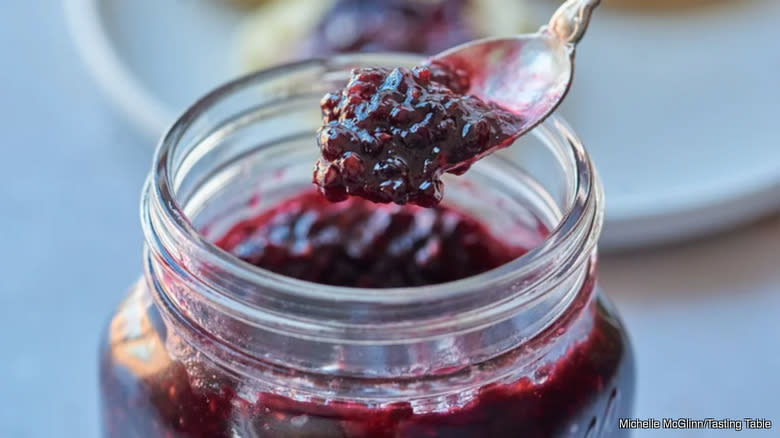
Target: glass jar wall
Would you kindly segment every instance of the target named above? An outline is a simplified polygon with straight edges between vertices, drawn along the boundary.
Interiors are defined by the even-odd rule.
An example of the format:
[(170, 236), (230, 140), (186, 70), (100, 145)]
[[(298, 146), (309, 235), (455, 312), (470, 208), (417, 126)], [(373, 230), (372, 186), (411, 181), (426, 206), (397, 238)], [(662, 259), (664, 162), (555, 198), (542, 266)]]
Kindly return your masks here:
[[(238, 225), (311, 192), (311, 167), (318, 152), (314, 142), (320, 96), (344, 83), (352, 67), (364, 65), (413, 65), (418, 59), (384, 55), (365, 55), (304, 62), (257, 73), (221, 87), (198, 102), (175, 123), (160, 145), (141, 203), (145, 238), (144, 273), (112, 317), (100, 352), (102, 424), (105, 438), (389, 437), (493, 437), (620, 436), (616, 418), (630, 416), (634, 387), (633, 359), (624, 329), (596, 283), (596, 246), (603, 209), (600, 183), (581, 144), (562, 120), (552, 117), (512, 146), (523, 158), (512, 162), (499, 154), (482, 160), (463, 176), (445, 178), (447, 212), (478, 226), (484, 242), (520, 250), (505, 263), (453, 281), (403, 287), (393, 287), (361, 288), (318, 284), (248, 264), (214, 244)], [(412, 222), (420, 220), (422, 208), (410, 215)]]

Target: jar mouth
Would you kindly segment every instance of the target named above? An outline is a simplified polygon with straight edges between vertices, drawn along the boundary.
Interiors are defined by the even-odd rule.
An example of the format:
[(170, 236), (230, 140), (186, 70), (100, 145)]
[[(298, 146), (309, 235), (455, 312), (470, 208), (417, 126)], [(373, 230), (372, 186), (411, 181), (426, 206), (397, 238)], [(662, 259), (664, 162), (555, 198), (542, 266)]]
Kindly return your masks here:
[[(363, 288), (325, 285), (285, 276), (247, 263), (217, 246), (195, 227), (175, 193), (175, 173), (173, 157), (183, 135), (206, 110), (234, 91), (271, 78), (282, 76), (297, 69), (315, 66), (324, 66), (330, 69), (351, 67), (357, 63), (370, 64), (372, 59), (399, 59), (399, 64), (418, 63), (421, 58), (403, 54), (360, 54), (335, 56), (327, 59), (314, 59), (287, 64), (242, 76), (215, 89), (197, 101), (180, 116), (164, 135), (155, 153), (153, 172), (147, 180), (143, 204), (151, 200), (161, 218), (152, 218), (148, 209), (142, 209), (142, 219), (149, 244), (155, 246), (175, 246), (188, 248), (188, 258), (197, 258), (205, 264), (215, 266), (246, 283), (273, 290), (285, 295), (304, 300), (385, 304), (408, 304), (452, 298), (467, 294), (493, 282), (505, 282), (534, 273), (535, 278), (547, 277), (566, 259), (585, 259), (593, 252), (601, 226), (601, 187), (590, 160), (581, 142), (567, 124), (559, 117), (552, 115), (526, 135), (534, 135), (563, 145), (557, 157), (561, 164), (569, 166), (572, 177), (568, 189), (573, 195), (559, 222), (543, 239), (540, 243), (519, 257), (501, 266), (479, 274), (450, 282), (422, 286), (387, 288)], [(154, 222), (162, 222), (167, 231), (163, 237)], [(527, 296), (528, 301), (535, 296)]]

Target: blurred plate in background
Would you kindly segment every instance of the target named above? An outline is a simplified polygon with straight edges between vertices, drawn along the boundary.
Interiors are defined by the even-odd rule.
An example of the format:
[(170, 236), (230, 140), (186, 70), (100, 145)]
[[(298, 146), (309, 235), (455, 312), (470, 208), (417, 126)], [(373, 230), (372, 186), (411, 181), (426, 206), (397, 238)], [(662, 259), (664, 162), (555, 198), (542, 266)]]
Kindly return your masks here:
[[(777, 118), (780, 113), (780, 2), (773, 0), (713, 0), (688, 9), (680, 7), (653, 11), (602, 7), (595, 13), (588, 33), (578, 49), (574, 85), (561, 111), (581, 136), (604, 180), (607, 204), (606, 224), (601, 244), (608, 248), (625, 247), (688, 239), (728, 228), (780, 209), (780, 138), (777, 133)], [(679, 6), (693, 0), (679, 0)]]
[[(780, 86), (776, 80), (780, 65), (778, 17), (780, 13), (780, 2), (768, 0), (736, 0), (719, 7), (701, 7), (685, 11), (645, 12), (601, 7), (579, 51), (574, 87), (562, 110), (590, 149), (606, 186), (607, 207), (605, 228), (601, 243), (603, 249), (618, 249), (687, 239), (731, 227), (780, 208), (780, 146), (774, 120), (780, 112)], [(101, 87), (123, 113), (154, 141), (185, 107), (209, 90), (240, 73), (242, 62), (237, 54), (236, 37), (243, 13), (216, 0), (65, 0), (74, 41)], [(557, 2), (532, 1), (540, 18), (551, 12)]]
[(241, 18), (241, 11), (216, 0), (65, 0), (66, 13), (74, 42), (99, 85), (123, 114), (149, 137), (151, 146), (182, 111), (203, 94), (236, 75), (232, 49), (234, 34)]

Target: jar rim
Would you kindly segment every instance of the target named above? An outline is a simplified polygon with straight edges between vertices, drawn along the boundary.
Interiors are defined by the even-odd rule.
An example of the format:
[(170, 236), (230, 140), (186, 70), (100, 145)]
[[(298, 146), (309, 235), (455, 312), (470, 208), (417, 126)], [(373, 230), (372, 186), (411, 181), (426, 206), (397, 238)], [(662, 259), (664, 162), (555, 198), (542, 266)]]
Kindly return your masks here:
[[(177, 119), (163, 136), (155, 152), (153, 171), (148, 180), (142, 205), (152, 198), (167, 223), (173, 226), (173, 232), (182, 243), (193, 249), (193, 255), (204, 262), (218, 266), (229, 274), (249, 283), (272, 289), (292, 298), (332, 302), (344, 301), (383, 305), (404, 305), (461, 296), (481, 287), (488, 282), (501, 281), (543, 269), (551, 269), (563, 258), (572, 257), (581, 258), (589, 256), (594, 248), (601, 226), (601, 186), (590, 159), (582, 143), (570, 127), (559, 116), (553, 115), (528, 132), (554, 142), (556, 135), (564, 140), (573, 160), (573, 196), (556, 227), (537, 245), (519, 257), (499, 267), (476, 275), (445, 283), (414, 287), (386, 288), (362, 288), (326, 285), (288, 277), (244, 262), (217, 246), (196, 229), (177, 198), (172, 177), (173, 153), (183, 135), (191, 124), (210, 107), (232, 92), (304, 68), (323, 66), (331, 69), (344, 68), (376, 59), (386, 61), (395, 56), (399, 61), (420, 60), (417, 56), (398, 54), (351, 54), (322, 59), (311, 59), (278, 66), (248, 74), (219, 86), (198, 100)], [(150, 219), (148, 210), (142, 208), (142, 221), (148, 229)], [(584, 233), (586, 239), (573, 246), (572, 239), (582, 239)], [(562, 254), (562, 247), (567, 251), (571, 254)], [(583, 234), (582, 227), (588, 228)]]

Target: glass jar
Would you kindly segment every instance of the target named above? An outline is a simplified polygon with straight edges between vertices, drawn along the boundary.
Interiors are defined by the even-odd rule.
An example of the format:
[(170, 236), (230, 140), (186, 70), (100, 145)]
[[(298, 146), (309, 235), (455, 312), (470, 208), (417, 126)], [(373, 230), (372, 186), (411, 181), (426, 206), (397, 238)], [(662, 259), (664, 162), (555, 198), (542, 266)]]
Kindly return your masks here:
[(394, 55), (353, 55), (287, 65), (254, 74), (222, 86), (190, 107), (163, 137), (140, 204), (145, 237), (144, 272), (111, 319), (99, 356), (103, 436), (112, 438), (387, 437), (477, 437), (620, 436), (616, 418), (630, 416), (634, 390), (634, 360), (623, 328), (611, 305), (596, 286), (596, 242), (602, 225), (602, 186), (581, 143), (563, 121), (553, 116), (512, 146), (518, 161), (497, 153), (477, 163), (463, 176), (445, 178), (445, 202), (471, 214), (502, 239), (533, 247), (529, 252), (495, 269), (457, 281), (419, 287), (372, 289), (327, 286), (287, 277), (245, 263), (212, 244), (238, 221), (258, 215), (311, 185), (311, 170), (318, 153), (313, 136), (320, 122), (318, 103), (322, 95), (344, 84), (352, 67), (414, 65), (420, 59)]

